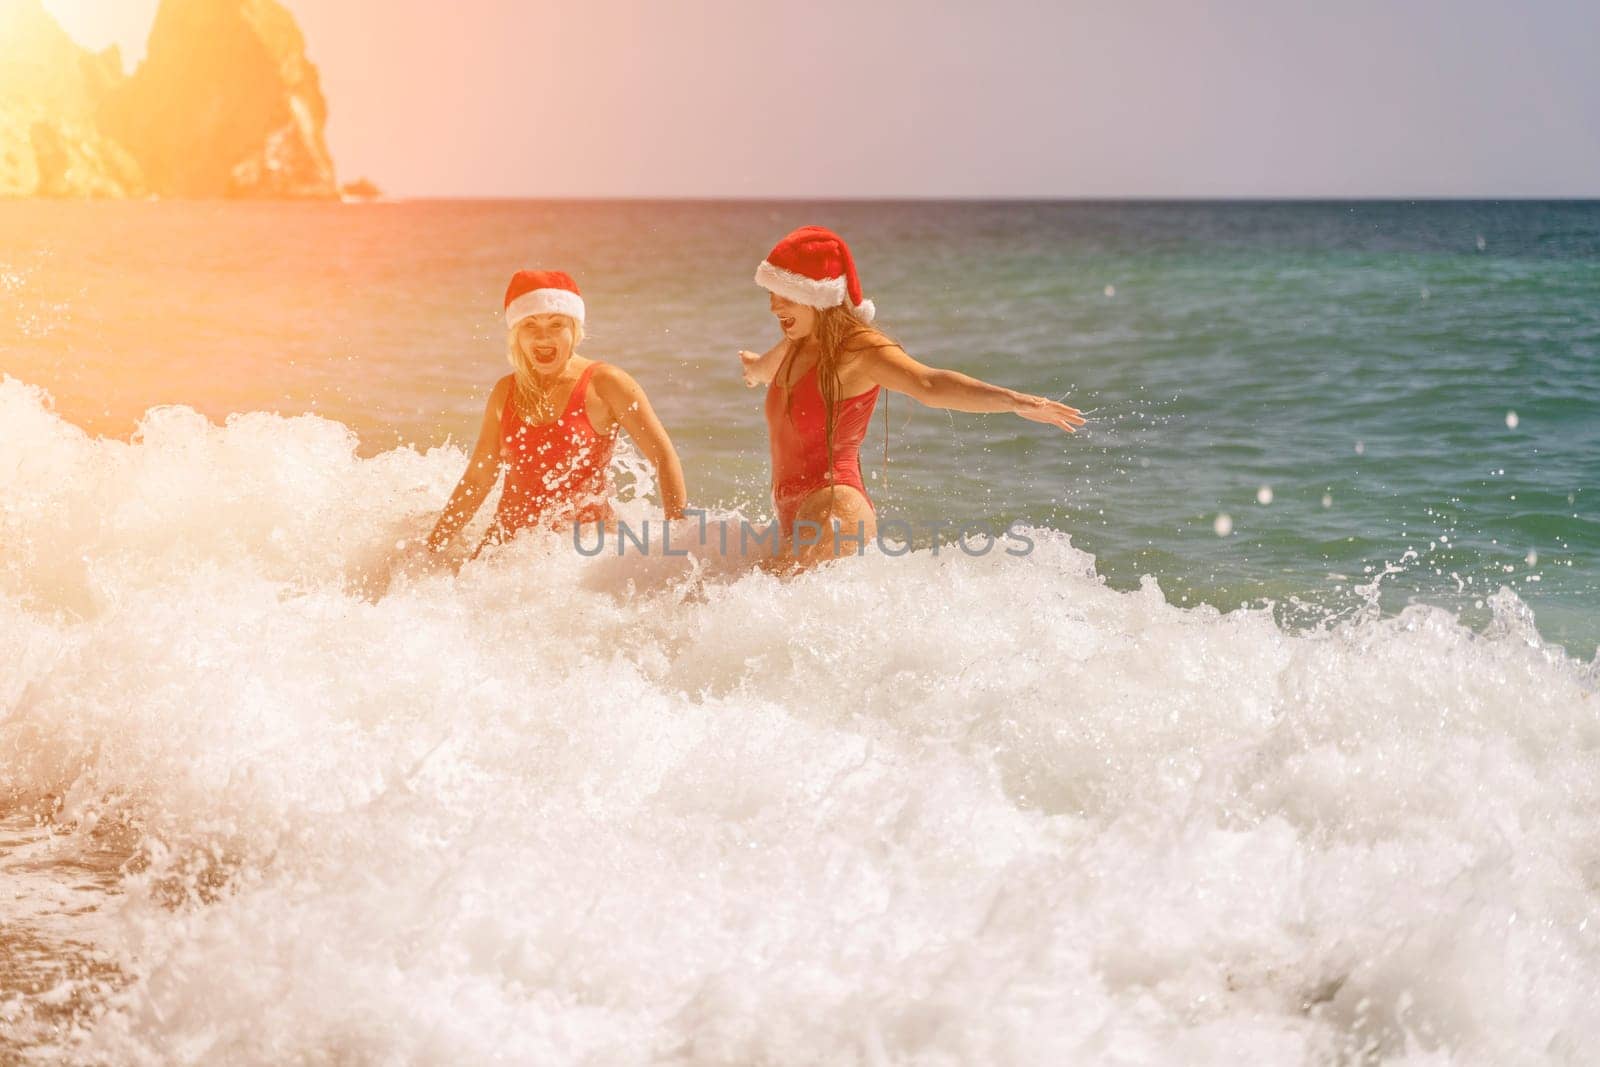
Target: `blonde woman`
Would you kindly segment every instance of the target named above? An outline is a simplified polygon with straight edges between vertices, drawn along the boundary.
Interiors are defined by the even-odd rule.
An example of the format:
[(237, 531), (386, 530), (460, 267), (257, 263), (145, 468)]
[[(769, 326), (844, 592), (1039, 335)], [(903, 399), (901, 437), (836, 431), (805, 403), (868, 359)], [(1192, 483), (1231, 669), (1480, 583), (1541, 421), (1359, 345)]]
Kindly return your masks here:
[(864, 298), (851, 253), (843, 238), (821, 227), (803, 227), (782, 238), (756, 270), (755, 282), (770, 291), (769, 305), (782, 330), (782, 340), (764, 355), (741, 351), (746, 385), (770, 383), (765, 404), (770, 443), (774, 502), (782, 535), (779, 565), (807, 567), (876, 536), (876, 517), (861, 476), (859, 451), (881, 388), (903, 393), (930, 407), (978, 413), (1009, 413), (1073, 432), (1086, 421), (1077, 409), (1044, 397), (1021, 393), (953, 371), (924, 366), (873, 325), (875, 306)]
[(560, 271), (520, 271), (512, 279), (504, 297), (509, 356), (514, 372), (498, 380), (487, 402), (477, 442), (466, 470), (425, 544), (430, 553), (440, 553), (472, 518), (503, 469), (506, 477), (496, 514), (483, 544), (500, 542), (527, 528), (562, 529), (573, 523), (613, 524), (609, 467), (618, 431), (625, 431), (655, 469), (666, 519), (681, 519), (686, 500), (684, 478), (678, 456), (640, 385), (622, 369), (578, 355), (585, 319), (585, 305), (574, 279)]

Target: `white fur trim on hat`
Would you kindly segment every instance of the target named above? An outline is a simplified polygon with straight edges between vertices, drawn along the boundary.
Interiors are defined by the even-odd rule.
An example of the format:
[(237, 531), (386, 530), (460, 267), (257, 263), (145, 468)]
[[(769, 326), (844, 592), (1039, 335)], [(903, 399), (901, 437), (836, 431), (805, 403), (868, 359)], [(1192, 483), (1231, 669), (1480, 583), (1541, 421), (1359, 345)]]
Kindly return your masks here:
[(506, 308), (505, 317), (508, 328), (516, 326), (522, 319), (539, 314), (559, 314), (569, 316), (581, 324), (585, 321), (585, 305), (581, 296), (569, 290), (556, 288), (544, 288), (530, 291), (519, 296)]
[[(755, 276), (756, 283), (780, 296), (805, 306), (825, 308), (848, 304), (848, 289), (845, 277), (817, 280), (778, 267), (765, 260), (758, 266)], [(849, 308), (853, 315), (864, 323), (871, 323), (876, 315), (873, 301), (864, 299), (861, 304)]]
[(754, 281), (760, 286), (784, 298), (806, 306), (821, 308), (835, 307), (847, 301), (847, 285), (844, 277), (817, 280), (778, 267), (765, 260), (757, 268)]

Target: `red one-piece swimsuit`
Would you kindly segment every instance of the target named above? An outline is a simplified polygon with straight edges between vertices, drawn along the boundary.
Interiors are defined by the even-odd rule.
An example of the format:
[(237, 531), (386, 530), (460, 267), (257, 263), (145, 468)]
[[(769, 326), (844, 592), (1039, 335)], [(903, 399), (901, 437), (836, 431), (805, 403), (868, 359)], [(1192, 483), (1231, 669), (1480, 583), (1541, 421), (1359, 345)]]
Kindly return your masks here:
[(505, 479), (490, 537), (499, 540), (532, 525), (556, 530), (569, 523), (611, 522), (609, 467), (617, 434), (599, 435), (585, 412), (588, 384), (599, 362), (586, 367), (573, 387), (564, 411), (554, 420), (538, 425), (527, 422), (515, 410), (515, 386), (509, 392), (500, 421), (500, 457), (505, 470)]
[(782, 368), (769, 386), (764, 406), (769, 429), (774, 503), (784, 538), (790, 537), (802, 502), (812, 493), (831, 484), (851, 486), (867, 497), (860, 468), (859, 449), (866, 435), (879, 391), (878, 385), (837, 404), (832, 461), (830, 465), (826, 432), (826, 405), (819, 386), (815, 363), (788, 391), (779, 384), (787, 368)]

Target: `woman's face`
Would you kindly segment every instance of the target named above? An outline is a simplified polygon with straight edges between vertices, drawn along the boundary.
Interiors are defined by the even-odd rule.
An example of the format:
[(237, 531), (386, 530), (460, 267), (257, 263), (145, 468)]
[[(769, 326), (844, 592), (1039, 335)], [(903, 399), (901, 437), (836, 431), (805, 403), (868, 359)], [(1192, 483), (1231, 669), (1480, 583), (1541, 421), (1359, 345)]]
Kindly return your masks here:
[(815, 327), (817, 318), (817, 309), (788, 300), (772, 292), (768, 303), (772, 312), (777, 317), (784, 336), (791, 341), (798, 341), (810, 335)]
[(553, 313), (535, 315), (523, 319), (516, 325), (516, 342), (519, 350), (540, 375), (557, 375), (571, 356), (576, 343), (575, 324), (568, 316)]

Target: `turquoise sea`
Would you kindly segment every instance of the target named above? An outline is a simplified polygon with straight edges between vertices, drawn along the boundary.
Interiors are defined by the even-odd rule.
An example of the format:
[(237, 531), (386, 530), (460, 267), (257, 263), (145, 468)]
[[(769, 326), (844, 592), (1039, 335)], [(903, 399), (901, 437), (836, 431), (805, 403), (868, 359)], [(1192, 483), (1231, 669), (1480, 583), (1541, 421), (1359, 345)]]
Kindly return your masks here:
[[(0, 203), (0, 1061), (97, 1064), (720, 1064), (1582, 1065), (1600, 1052), (1600, 203), (985, 203), (405, 202), (362, 204)], [(488, 389), (505, 371), (502, 287), (522, 265), (570, 270), (589, 301), (588, 355), (622, 364), (646, 387), (682, 455), (692, 501), (728, 518), (769, 514), (762, 396), (742, 387), (735, 353), (776, 339), (753, 269), (777, 237), (810, 222), (847, 235), (883, 326), (923, 361), (1072, 401), (1092, 420), (1075, 438), (1011, 417), (947, 414), (892, 397), (862, 456), (882, 518), (1024, 526), (1034, 552), (865, 554), (786, 581), (706, 556), (578, 556), (558, 537), (525, 536), (451, 572), (382, 580), (398, 544), (425, 531), (462, 472)], [(622, 451), (623, 517), (651, 516), (648, 475)]]
[(880, 414), (863, 456), (881, 513), (920, 525), (939, 519), (1001, 524), (1014, 518), (1067, 531), (1115, 587), (1131, 588), (1149, 574), (1175, 602), (1233, 607), (1268, 599), (1299, 620), (1348, 611), (1377, 574), (1389, 609), (1413, 600), (1444, 604), (1481, 623), (1483, 598), (1506, 585), (1533, 607), (1542, 633), (1588, 658), (1600, 641), (1600, 202), (968, 203), (419, 202), (366, 205), (0, 204), (0, 285), (15, 311), (0, 318), (0, 370), (50, 392), (62, 416), (97, 433), (127, 434), (150, 405), (184, 403), (217, 420), (242, 411), (316, 412), (351, 426), (367, 455), (399, 444), (471, 443), (485, 390), (505, 368), (497, 312), (505, 279), (519, 265), (564, 267), (581, 280), (591, 309), (589, 354), (623, 364), (645, 384), (683, 456), (694, 500), (765, 513), (767, 456), (758, 399), (739, 384), (734, 351), (771, 342), (773, 324), (749, 275), (772, 241), (798, 223), (828, 224), (851, 239), (882, 325), (923, 361), (1069, 400), (1093, 416), (1088, 432), (1069, 440), (1017, 420), (946, 414), (891, 400), (886, 484)]

